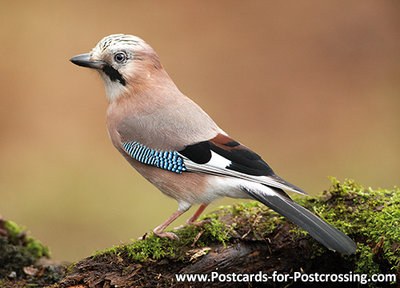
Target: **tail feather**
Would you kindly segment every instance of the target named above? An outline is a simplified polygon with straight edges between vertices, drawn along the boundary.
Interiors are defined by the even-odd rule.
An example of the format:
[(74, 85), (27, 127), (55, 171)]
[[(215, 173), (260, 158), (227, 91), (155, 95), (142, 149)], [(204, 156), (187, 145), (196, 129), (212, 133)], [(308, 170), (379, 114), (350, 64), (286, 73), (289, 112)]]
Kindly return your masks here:
[(357, 248), (356, 243), (344, 233), (326, 222), (305, 208), (295, 202), (288, 197), (283, 197), (280, 195), (287, 195), (280, 189), (267, 187), (276, 193), (264, 193), (260, 190), (255, 191), (242, 186), (242, 190), (255, 199), (291, 220), (293, 222), (308, 232), (315, 239), (329, 249), (348, 255), (355, 253)]

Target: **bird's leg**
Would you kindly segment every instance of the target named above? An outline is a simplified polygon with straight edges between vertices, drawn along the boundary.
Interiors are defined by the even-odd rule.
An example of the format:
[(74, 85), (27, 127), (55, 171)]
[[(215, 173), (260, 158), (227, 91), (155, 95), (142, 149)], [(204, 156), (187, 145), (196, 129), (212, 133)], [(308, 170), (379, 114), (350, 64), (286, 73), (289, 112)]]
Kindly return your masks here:
[(174, 228), (174, 230), (178, 230), (190, 225), (199, 226), (204, 225), (202, 224), (210, 223), (210, 221), (206, 220), (204, 220), (196, 222), (196, 221), (208, 205), (209, 204), (202, 204), (194, 214), (187, 220), (185, 225), (182, 225)]
[(189, 218), (186, 222), (187, 225), (192, 225), (199, 226), (203, 224), (210, 222), (206, 220), (196, 222), (196, 221), (208, 205), (209, 204), (202, 204), (198, 209), (193, 215), (193, 216)]
[(174, 212), (167, 220), (160, 225), (156, 227), (153, 231), (154, 234), (160, 237), (167, 237), (167, 238), (179, 241), (179, 237), (174, 233), (170, 232), (164, 232), (164, 229), (171, 223), (175, 220), (187, 210), (182, 211), (178, 210), (179, 211)]

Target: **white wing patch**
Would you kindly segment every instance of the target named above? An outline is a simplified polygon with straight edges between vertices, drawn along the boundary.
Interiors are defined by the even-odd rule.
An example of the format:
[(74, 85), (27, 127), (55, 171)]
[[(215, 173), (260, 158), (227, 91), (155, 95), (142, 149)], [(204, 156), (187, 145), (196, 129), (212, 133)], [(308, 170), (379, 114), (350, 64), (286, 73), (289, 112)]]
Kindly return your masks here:
[(208, 165), (218, 167), (223, 167), (225, 168), (232, 164), (232, 161), (229, 160), (222, 156), (218, 154), (213, 151), (211, 151), (211, 159), (205, 164)]
[(192, 161), (188, 158), (178, 153), (183, 159), (188, 172), (198, 172), (215, 175), (233, 177), (278, 188), (294, 192), (305, 195), (308, 193), (300, 189), (296, 189), (285, 184), (283, 181), (281, 183), (279, 176), (258, 176), (250, 175), (233, 170), (228, 168), (232, 163), (231, 161), (211, 150), (211, 159), (207, 163), (203, 164), (199, 164)]

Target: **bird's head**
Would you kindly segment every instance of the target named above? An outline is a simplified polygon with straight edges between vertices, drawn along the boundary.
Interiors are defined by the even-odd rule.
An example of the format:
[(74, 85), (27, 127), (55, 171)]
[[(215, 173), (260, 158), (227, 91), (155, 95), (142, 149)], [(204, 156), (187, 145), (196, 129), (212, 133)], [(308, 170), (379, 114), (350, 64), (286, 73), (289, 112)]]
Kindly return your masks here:
[(99, 41), (90, 53), (83, 54), (72, 57), (70, 61), (75, 64), (81, 66), (96, 69), (102, 77), (105, 85), (107, 99), (111, 102), (117, 99), (122, 95), (127, 93), (132, 88), (137, 89), (144, 85), (146, 79), (151, 78), (154, 71), (162, 68), (158, 57), (154, 50), (145, 41), (138, 37), (130, 35), (118, 34), (114, 34), (105, 37)]

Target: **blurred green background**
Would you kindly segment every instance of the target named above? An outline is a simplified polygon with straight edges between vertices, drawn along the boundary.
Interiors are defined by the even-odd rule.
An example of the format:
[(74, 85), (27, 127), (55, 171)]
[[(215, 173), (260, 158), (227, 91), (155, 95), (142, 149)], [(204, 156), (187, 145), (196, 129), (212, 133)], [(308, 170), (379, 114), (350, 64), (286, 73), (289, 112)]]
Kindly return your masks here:
[[(115, 33), (127, 33), (142, 37), (157, 51), (164, 66), (179, 88), (207, 111), (221, 127), (233, 137), (259, 153), (280, 176), (314, 194), (330, 186), (328, 176), (353, 178), (365, 185), (390, 188), (400, 184), (400, 52), (400, 1), (196, 1), (1, 1), (0, 18), (0, 74), (1, 95), (0, 116), (1, 141), (0, 190), (0, 215), (27, 226), (33, 235), (49, 245), (55, 259), (77, 260), (101, 249), (143, 235), (165, 220), (177, 207), (176, 202), (161, 194), (129, 166), (110, 143), (105, 126), (106, 99), (101, 78), (93, 71), (79, 68), (67, 60), (74, 55), (87, 52), (104, 36)], [(225, 199), (218, 201), (208, 210), (233, 201)], [(194, 211), (193, 207), (176, 225), (182, 223)]]

